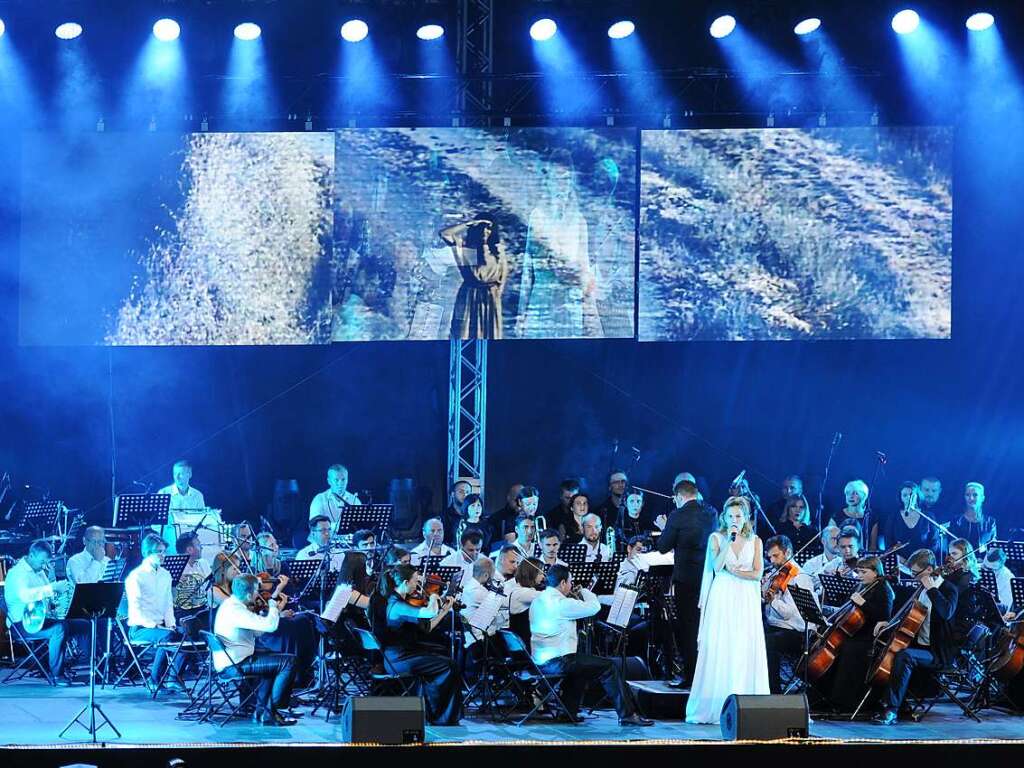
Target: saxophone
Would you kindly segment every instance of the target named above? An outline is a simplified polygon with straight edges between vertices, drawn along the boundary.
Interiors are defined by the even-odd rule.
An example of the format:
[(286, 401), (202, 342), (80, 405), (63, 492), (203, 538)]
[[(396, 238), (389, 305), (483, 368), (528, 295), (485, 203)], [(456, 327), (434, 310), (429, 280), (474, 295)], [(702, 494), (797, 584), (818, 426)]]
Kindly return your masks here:
[(609, 550), (611, 556), (615, 556), (617, 549), (615, 525), (610, 525), (606, 531), (606, 544)]
[(469, 526), (468, 520), (465, 518), (461, 518), (459, 523), (456, 529), (454, 542), (458, 546), (460, 545), (462, 536)]

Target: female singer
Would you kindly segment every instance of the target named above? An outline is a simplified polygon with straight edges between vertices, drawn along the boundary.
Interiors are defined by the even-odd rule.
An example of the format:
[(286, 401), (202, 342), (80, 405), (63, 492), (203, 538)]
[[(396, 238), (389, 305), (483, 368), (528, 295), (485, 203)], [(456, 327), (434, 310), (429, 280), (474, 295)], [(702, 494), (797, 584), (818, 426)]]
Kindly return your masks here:
[(919, 505), (920, 489), (915, 482), (903, 482), (900, 492), (901, 509), (899, 514), (890, 514), (883, 525), (883, 540), (878, 543), (879, 548), (892, 547), (898, 543), (906, 546), (905, 552), (912, 552), (921, 549), (929, 549), (936, 553), (938, 549), (938, 535), (933, 525), (922, 517)]
[(831, 668), (821, 680), (818, 687), (840, 712), (854, 712), (864, 692), (865, 679), (870, 665), (875, 634), (892, 616), (894, 597), (893, 589), (885, 579), (882, 561), (876, 556), (859, 558), (854, 569), (862, 587), (851, 596), (851, 601), (865, 614), (865, 622), (859, 631), (852, 636), (845, 639)]
[(457, 725), (461, 717), (462, 705), (462, 687), (457, 663), (449, 655), (449, 649), (430, 643), (428, 635), (446, 619), (452, 609), (455, 598), (447, 597), (441, 600), (433, 593), (425, 607), (414, 607), (407, 600), (418, 591), (421, 583), (421, 574), (411, 564), (401, 564), (382, 573), (380, 585), (370, 601), (370, 618), (374, 633), (382, 646), (388, 669), (398, 674), (416, 676), (421, 679), (427, 719), (433, 725)]
[(811, 524), (810, 509), (806, 499), (803, 494), (787, 499), (784, 509), (784, 520), (778, 528), (778, 534), (787, 536), (792, 543), (794, 552), (801, 550), (806, 544), (817, 536)]
[(877, 514), (867, 506), (869, 495), (868, 485), (861, 479), (853, 479), (844, 486), (845, 505), (838, 519), (833, 519), (834, 523), (842, 529), (848, 526), (856, 527), (861, 535), (861, 544), (865, 549), (873, 550), (877, 549), (877, 542), (880, 531)]
[(769, 683), (760, 586), (763, 564), (762, 541), (755, 535), (749, 500), (742, 497), (729, 497), (719, 517), (719, 528), (709, 537), (701, 591), (697, 665), (686, 709), (686, 721), (692, 723), (718, 723), (725, 700), (730, 694), (769, 694)]

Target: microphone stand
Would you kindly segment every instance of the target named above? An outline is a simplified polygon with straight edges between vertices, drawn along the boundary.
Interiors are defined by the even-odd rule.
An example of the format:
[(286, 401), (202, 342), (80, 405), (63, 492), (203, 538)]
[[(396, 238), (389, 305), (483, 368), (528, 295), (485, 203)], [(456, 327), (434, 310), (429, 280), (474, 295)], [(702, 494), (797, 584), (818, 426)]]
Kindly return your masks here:
[(842, 436), (841, 432), (835, 432), (827, 457), (821, 482), (819, 486), (817, 517), (817, 527), (820, 531), (823, 523), (824, 505), (823, 498), (824, 490), (827, 483), (835, 450), (841, 440)]

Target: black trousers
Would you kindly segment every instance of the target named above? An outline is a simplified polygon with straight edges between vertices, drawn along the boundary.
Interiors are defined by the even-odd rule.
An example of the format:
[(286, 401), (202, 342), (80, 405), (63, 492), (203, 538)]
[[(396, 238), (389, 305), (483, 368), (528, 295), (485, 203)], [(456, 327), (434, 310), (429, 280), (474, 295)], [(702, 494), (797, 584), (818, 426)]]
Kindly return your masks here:
[(569, 654), (548, 661), (539, 668), (546, 674), (562, 674), (566, 676), (563, 688), (562, 699), (572, 714), (576, 714), (580, 706), (585, 689), (591, 681), (599, 681), (611, 701), (619, 717), (624, 718), (636, 714), (637, 707), (617, 665), (609, 659), (583, 654)]
[(401, 675), (415, 675), (423, 681), (422, 692), (425, 702), (426, 716), (429, 723), (436, 725), (458, 725), (462, 715), (462, 685), (457, 662), (446, 656), (395, 647), (385, 649), (385, 656), (387, 661), (386, 670)]
[(782, 688), (780, 670), (784, 657), (798, 656), (803, 652), (804, 642), (804, 633), (792, 629), (769, 626), (765, 627), (765, 637), (770, 691), (773, 695), (782, 693)]
[(257, 652), (236, 665), (236, 669), (243, 674), (259, 676), (261, 680), (257, 695), (257, 707), (259, 711), (271, 710), (276, 711), (289, 705), (295, 676), (295, 657), (289, 654)]
[(687, 679), (692, 682), (697, 662), (697, 639), (700, 621), (700, 611), (698, 604), (700, 593), (700, 577), (685, 582), (679, 581), (673, 581), (676, 613), (677, 617), (676, 634), (677, 644), (684, 673)]
[[(165, 628), (147, 628), (133, 625), (129, 630), (130, 640), (134, 642), (159, 643), (170, 643), (179, 641), (181, 637), (176, 631)], [(156, 647), (154, 651), (153, 660), (150, 673), (150, 680), (153, 685), (158, 684), (168, 664), (168, 657), (173, 654), (173, 650), (166, 647)], [(180, 676), (181, 670), (185, 660), (184, 656), (178, 654), (174, 661), (173, 675)]]
[(889, 684), (883, 698), (886, 707), (893, 710), (898, 710), (903, 703), (913, 672), (917, 669), (939, 669), (941, 666), (930, 649), (919, 647), (910, 647), (896, 653), (894, 659)]
[(291, 654), (295, 657), (294, 665), (297, 677), (301, 678), (310, 673), (317, 651), (319, 638), (315, 623), (310, 615), (304, 614), (299, 616), (280, 618), (277, 631), (270, 633), (263, 633), (256, 640), (257, 649), (275, 653)]

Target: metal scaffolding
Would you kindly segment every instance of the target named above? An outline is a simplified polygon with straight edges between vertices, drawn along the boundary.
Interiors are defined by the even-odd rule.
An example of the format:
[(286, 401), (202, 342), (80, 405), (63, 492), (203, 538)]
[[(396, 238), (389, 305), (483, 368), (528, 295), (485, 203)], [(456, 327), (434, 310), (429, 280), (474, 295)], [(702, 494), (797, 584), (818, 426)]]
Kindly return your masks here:
[(487, 341), (483, 340), (466, 340), (452, 339), (450, 348), (448, 458), (447, 481), (449, 488), (455, 480), (462, 478), (477, 481), (481, 491), (484, 486), (486, 442)]

